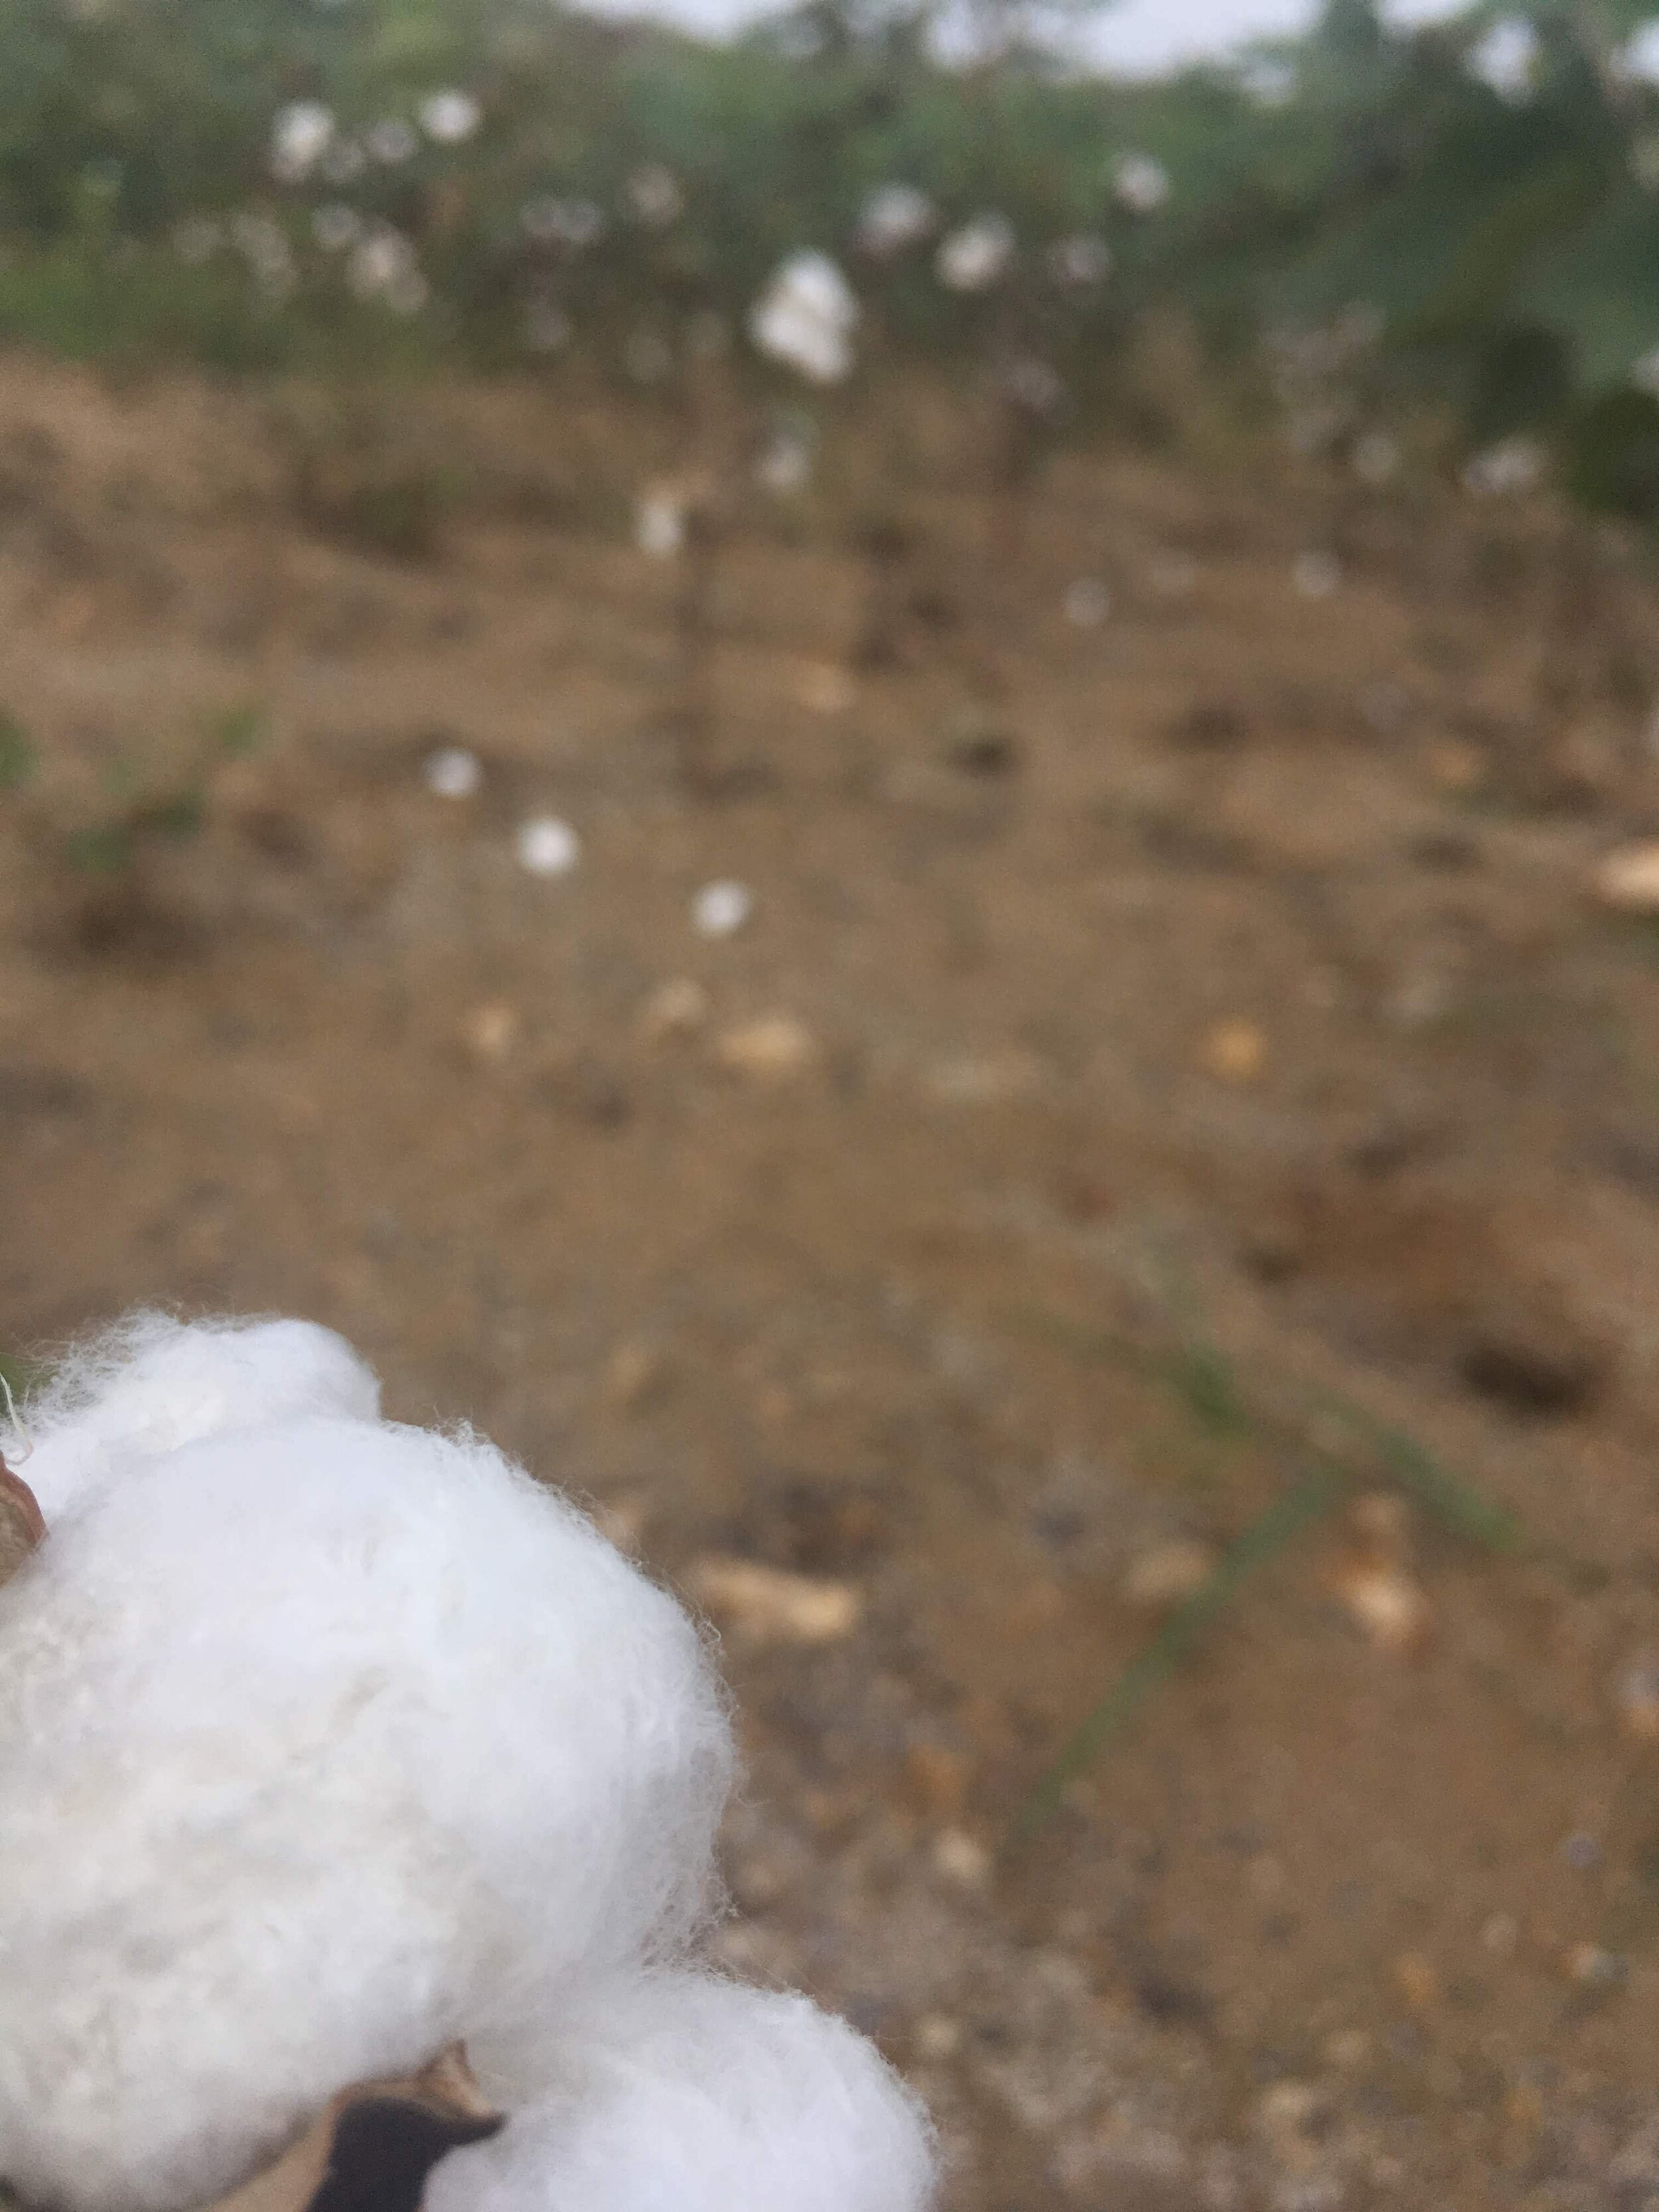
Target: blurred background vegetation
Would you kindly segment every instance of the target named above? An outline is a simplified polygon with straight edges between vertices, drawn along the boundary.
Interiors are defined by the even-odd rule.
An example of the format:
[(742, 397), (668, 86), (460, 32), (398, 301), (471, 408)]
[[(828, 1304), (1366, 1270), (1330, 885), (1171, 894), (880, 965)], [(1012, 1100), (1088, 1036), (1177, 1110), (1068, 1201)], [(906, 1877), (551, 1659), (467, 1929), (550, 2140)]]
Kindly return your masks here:
[(14, 0), (0, 17), (0, 335), (88, 357), (190, 357), (224, 372), (536, 363), (549, 378), (598, 373), (674, 398), (725, 348), (753, 375), (739, 333), (771, 271), (802, 249), (834, 256), (863, 310), (848, 404), (896, 353), (973, 364), (1045, 435), (1114, 427), (1156, 441), (1164, 378), (1126, 377), (1149, 325), (1212, 380), (1240, 422), (1283, 422), (1297, 447), (1388, 475), (1401, 443), (1498, 488), (1552, 464), (1583, 501), (1640, 521), (1659, 519), (1659, 49), (1645, 0), (1492, 1), (1426, 29), (1390, 30), (1370, 0), (1330, 0), (1310, 34), (1152, 82), (1109, 82), (1079, 67), (1076, 15), (994, 4), (951, 40), (933, 6), (812, 0), (720, 46), (654, 26), (605, 24), (535, 0)]

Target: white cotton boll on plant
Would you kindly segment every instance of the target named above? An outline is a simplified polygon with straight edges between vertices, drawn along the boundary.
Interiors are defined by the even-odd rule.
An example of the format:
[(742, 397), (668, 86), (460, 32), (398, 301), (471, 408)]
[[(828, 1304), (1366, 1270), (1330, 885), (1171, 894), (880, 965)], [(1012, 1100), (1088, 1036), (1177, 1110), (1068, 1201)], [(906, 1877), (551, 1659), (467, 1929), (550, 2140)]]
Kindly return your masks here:
[(890, 182), (871, 190), (863, 202), (858, 220), (857, 241), (862, 251), (880, 259), (895, 254), (927, 237), (937, 225), (938, 215), (933, 201), (923, 190), (905, 182)]
[(791, 254), (781, 264), (750, 313), (749, 330), (757, 350), (790, 367), (811, 381), (825, 384), (843, 380), (854, 367), (853, 334), (860, 318), (860, 305), (837, 264), (821, 252), (807, 251)]
[(373, 1379), (337, 1338), (293, 1322), (241, 1331), (144, 1324), (82, 1358), (64, 1403), (44, 1402), (35, 1456), (49, 1537), (0, 1597), (0, 2169), (31, 2203), (81, 2212), (167, 2212), (212, 2199), (276, 2151), (343, 2084), (409, 2069), (458, 2035), (512, 2038), (568, 1992), (676, 1951), (701, 1919), (732, 1754), (725, 1705), (696, 1628), (574, 1510), (481, 1441), (379, 1422)]
[(1012, 264), (1017, 235), (1007, 216), (992, 211), (978, 216), (951, 233), (941, 243), (935, 258), (935, 274), (948, 289), (966, 293), (981, 291), (1001, 281)]
[(470, 93), (456, 88), (446, 88), (433, 93), (422, 102), (417, 114), (421, 128), (434, 144), (453, 145), (464, 143), (476, 133), (482, 121), (482, 109), (477, 100)]
[(800, 1996), (755, 1990), (709, 1977), (665, 1972), (599, 1991), (589, 2010), (562, 2020), (526, 2069), (494, 2074), (488, 2043), (473, 2049), (482, 2075), (514, 2114), (496, 2141), (447, 2160), (428, 2186), (426, 2212), (921, 2212), (933, 2196), (933, 2135), (921, 2107), (866, 2040)]
[(296, 184), (303, 180), (325, 153), (334, 137), (337, 124), (332, 112), (319, 102), (297, 100), (280, 109), (272, 125), (270, 155), (270, 173), (278, 183)]

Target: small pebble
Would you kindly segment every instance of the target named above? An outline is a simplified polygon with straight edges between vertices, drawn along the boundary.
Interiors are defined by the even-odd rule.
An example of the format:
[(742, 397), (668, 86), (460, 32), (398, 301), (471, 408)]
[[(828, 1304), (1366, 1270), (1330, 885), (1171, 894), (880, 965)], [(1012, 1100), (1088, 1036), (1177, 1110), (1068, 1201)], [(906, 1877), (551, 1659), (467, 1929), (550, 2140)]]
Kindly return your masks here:
[(934, 1742), (924, 1741), (912, 1744), (905, 1758), (907, 1778), (921, 1809), (934, 1817), (950, 1817), (961, 1814), (974, 1763), (966, 1753)]
[(1519, 1923), (1513, 1915), (1503, 1911), (1491, 1916), (1482, 1926), (1480, 1939), (1482, 1948), (1493, 1957), (1505, 1959), (1514, 1956), (1520, 1934)]
[(581, 849), (578, 836), (568, 823), (555, 817), (535, 817), (520, 823), (515, 837), (515, 852), (520, 866), (526, 872), (540, 878), (552, 878), (568, 874), (576, 866)]
[(946, 1827), (935, 1840), (932, 1858), (936, 1870), (947, 1880), (964, 1888), (981, 1888), (988, 1882), (992, 1871), (991, 1852), (981, 1844), (962, 1829)]
[(1190, 555), (1170, 551), (1154, 560), (1150, 568), (1149, 577), (1153, 588), (1166, 598), (1180, 598), (1189, 595), (1196, 587), (1200, 574), (1199, 563)]
[(495, 1001), (479, 1006), (467, 1018), (463, 1030), (463, 1039), (472, 1055), (481, 1063), (497, 1066), (507, 1057), (519, 1040), (522, 1023), (516, 1009), (506, 1001)]
[(856, 702), (856, 688), (849, 673), (834, 662), (816, 662), (808, 664), (801, 672), (797, 695), (801, 704), (811, 711), (828, 715), (836, 715), (848, 712)]
[(1175, 1606), (1194, 1595), (1212, 1577), (1218, 1563), (1215, 1551), (1200, 1540), (1174, 1540), (1144, 1553), (1131, 1563), (1122, 1582), (1122, 1593), (1130, 1604), (1152, 1610)]
[(793, 1016), (781, 1014), (762, 1018), (725, 1031), (717, 1041), (716, 1055), (722, 1067), (761, 1082), (781, 1082), (800, 1074), (815, 1063), (820, 1054), (814, 1033)]
[(1626, 1972), (1625, 1961), (1618, 1955), (1599, 1946), (1586, 1943), (1574, 1947), (1567, 1954), (1565, 1966), (1571, 1978), (1583, 1986), (1600, 1989), (1615, 1988), (1624, 1981)]
[(640, 1018), (640, 1028), (647, 1041), (654, 1042), (696, 1033), (708, 1020), (711, 1009), (708, 994), (701, 984), (690, 978), (676, 978), (664, 981), (647, 1001)]
[(1374, 1647), (1398, 1656), (1413, 1656), (1423, 1648), (1432, 1629), (1432, 1613), (1425, 1591), (1402, 1566), (1367, 1559), (1348, 1562), (1338, 1569), (1334, 1579), (1337, 1595), (1354, 1621)]
[(1267, 1040), (1260, 1027), (1245, 1019), (1231, 1019), (1216, 1024), (1206, 1034), (1200, 1047), (1200, 1059), (1206, 1071), (1217, 1079), (1236, 1085), (1246, 1085), (1258, 1079), (1266, 1064)]
[(1297, 555), (1292, 565), (1292, 582), (1297, 593), (1305, 598), (1316, 600), (1330, 598), (1340, 588), (1342, 579), (1340, 565), (1334, 555), (1322, 550), (1308, 550)]
[(1075, 626), (1085, 629), (1097, 627), (1108, 618), (1111, 610), (1111, 596), (1109, 587), (1098, 578), (1089, 577), (1077, 580), (1068, 586), (1063, 596), (1063, 609), (1066, 620)]
[(1458, 797), (1477, 791), (1487, 780), (1490, 764), (1486, 754), (1478, 745), (1456, 738), (1447, 738), (1430, 746), (1425, 760), (1430, 780), (1443, 791)]
[(1259, 2098), (1255, 2116), (1257, 2128), (1271, 2142), (1281, 2148), (1303, 2137), (1319, 2111), (1322, 2100), (1318, 2087), (1310, 2082), (1291, 2078), (1273, 2082)]
[(607, 1364), (604, 1381), (605, 1394), (610, 1403), (622, 1410), (634, 1413), (662, 1393), (670, 1376), (670, 1362), (661, 1346), (637, 1338), (617, 1345)]
[(638, 1553), (650, 1510), (645, 1501), (636, 1497), (622, 1497), (597, 1503), (592, 1508), (593, 1520), (605, 1539), (620, 1551), (631, 1555)]
[(1638, 1740), (1649, 1742), (1659, 1741), (1659, 1657), (1644, 1654), (1622, 1671), (1614, 1683), (1614, 1698), (1627, 1731)]
[(1595, 1838), (1586, 1832), (1578, 1832), (1569, 1837), (1563, 1844), (1563, 1855), (1570, 1867), (1579, 1872), (1591, 1871), (1600, 1864), (1601, 1857), (1601, 1847)]
[(640, 550), (653, 559), (674, 559), (684, 549), (686, 534), (686, 514), (684, 499), (676, 492), (661, 489), (646, 492), (638, 503), (635, 514), (635, 542)]
[(1620, 847), (1602, 857), (1595, 872), (1593, 880), (1595, 893), (1602, 904), (1620, 913), (1646, 915), (1659, 915), (1659, 840), (1650, 839)]
[(1398, 1993), (1413, 2010), (1425, 2011), (1433, 2008), (1440, 2001), (1441, 1990), (1440, 1978), (1431, 1961), (1419, 1953), (1406, 1953), (1395, 1960), (1391, 1976)]
[(1351, 2028), (1335, 2032), (1328, 2038), (1323, 2047), (1323, 2056), (1328, 2064), (1346, 2072), (1356, 2071), (1366, 2064), (1370, 2056), (1370, 2038), (1362, 2031)]
[(474, 796), (482, 786), (483, 767), (477, 755), (465, 747), (444, 747), (430, 754), (425, 764), (424, 775), (427, 787), (435, 795), (455, 801)]
[(963, 1106), (995, 1105), (1032, 1096), (1042, 1087), (1044, 1070), (1036, 1055), (1018, 1047), (982, 1055), (967, 1055), (942, 1061), (928, 1071), (925, 1084), (932, 1096), (945, 1104)]
[(753, 914), (753, 895), (746, 885), (734, 880), (722, 879), (709, 883), (699, 890), (692, 900), (691, 915), (694, 927), (700, 935), (714, 939), (729, 936), (744, 927)]
[(916, 2023), (915, 2032), (915, 2054), (923, 2060), (934, 2063), (948, 2060), (959, 2051), (962, 2042), (962, 2030), (959, 2022), (947, 2015), (935, 2013), (923, 2015)]
[(782, 1643), (819, 1646), (845, 1640), (857, 1628), (864, 1609), (860, 1593), (852, 1584), (793, 1574), (755, 1561), (709, 1554), (692, 1565), (688, 1579), (694, 1595), (742, 1639), (757, 1644)]

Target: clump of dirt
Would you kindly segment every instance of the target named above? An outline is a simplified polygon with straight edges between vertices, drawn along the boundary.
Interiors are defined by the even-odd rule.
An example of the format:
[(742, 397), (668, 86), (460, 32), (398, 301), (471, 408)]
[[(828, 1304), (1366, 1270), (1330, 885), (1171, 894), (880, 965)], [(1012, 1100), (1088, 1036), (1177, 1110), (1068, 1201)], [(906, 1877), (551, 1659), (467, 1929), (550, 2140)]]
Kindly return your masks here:
[[(304, 498), (264, 406), (173, 383), (110, 396), (89, 379), (16, 360), (0, 368), (0, 700), (33, 761), (0, 795), (0, 1348), (15, 1356), (139, 1299), (309, 1313), (359, 1341), (411, 1416), (467, 1417), (583, 1496), (660, 1574), (722, 1609), (753, 1778), (730, 1832), (730, 1960), (814, 1988), (878, 2033), (941, 2113), (960, 2212), (1030, 2203), (1319, 2208), (1395, 2202), (1623, 2208), (1654, 2194), (1659, 1899), (1651, 1653), (1659, 1648), (1653, 1319), (1659, 1300), (1659, 939), (1590, 895), (1601, 854), (1659, 825), (1659, 763), (1644, 733), (1656, 586), (1636, 552), (1528, 508), (1343, 495), (1341, 562), (1326, 563), (1330, 486), (1216, 481), (1110, 458), (1067, 459), (1035, 495), (1018, 565), (988, 574), (973, 456), (919, 437), (882, 529), (745, 502), (718, 550), (696, 673), (714, 774), (683, 777), (679, 568), (631, 543), (633, 501), (673, 459), (668, 417), (501, 390), (438, 395), (416, 441), (457, 471), (438, 528), (364, 528), (337, 437)], [(1008, 1834), (1066, 1738), (1170, 1618), (1180, 1562), (1215, 1560), (1337, 1451), (1399, 1545), (1360, 1595), (1335, 1528), (1276, 1551), (1020, 1849)], [(363, 466), (397, 474), (385, 422)]]

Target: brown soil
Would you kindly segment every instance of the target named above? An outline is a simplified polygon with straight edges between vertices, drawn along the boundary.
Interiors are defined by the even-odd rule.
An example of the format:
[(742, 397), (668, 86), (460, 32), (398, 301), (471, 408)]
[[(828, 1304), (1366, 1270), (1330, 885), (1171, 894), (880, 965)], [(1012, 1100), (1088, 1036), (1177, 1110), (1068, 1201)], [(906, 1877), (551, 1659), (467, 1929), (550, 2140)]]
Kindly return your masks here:
[[(750, 515), (719, 557), (709, 788), (689, 793), (675, 764), (677, 571), (628, 543), (625, 502), (672, 438), (513, 393), (427, 401), (410, 477), (350, 477), (372, 441), (296, 470), (292, 422), (185, 385), (112, 394), (56, 368), (0, 367), (0, 698), (41, 753), (37, 782), (0, 802), (1, 1344), (20, 1353), (139, 1301), (307, 1313), (341, 1328), (383, 1368), (399, 1413), (471, 1421), (598, 1506), (669, 1582), (730, 1554), (854, 1589), (857, 1625), (816, 1646), (729, 1634), (752, 1778), (731, 1826), (729, 1960), (846, 2006), (928, 2093), (953, 2155), (952, 2206), (1620, 2206), (1659, 2200), (1659, 1775), (1622, 1680), (1658, 1641), (1659, 937), (1587, 896), (1597, 855), (1659, 822), (1659, 767), (1644, 746), (1656, 596), (1631, 554), (1518, 510), (1222, 483), (1126, 460), (1057, 466), (991, 603), (976, 577), (974, 500), (919, 483), (906, 548), (882, 540), (900, 632), (890, 665), (848, 672), (864, 582), (823, 509)], [(1266, 1566), (1028, 1844), (1006, 1850), (1008, 1826), (1067, 1735), (1158, 1626), (1124, 1582), (1177, 1537), (1231, 1542), (1332, 1437), (1331, 1392), (1409, 1437), (1519, 1520), (1510, 1551), (1485, 1550), (1415, 1503), (1407, 1525), (1333, 1514)], [(1342, 1599), (1342, 1566), (1380, 1543), (1427, 1601), (1430, 1634), (1375, 1643)], [(539, 881), (515, 864), (514, 827), (538, 811), (577, 826), (580, 867)], [(691, 929), (693, 892), (723, 876), (752, 887), (752, 921), (721, 942)], [(199, 826), (173, 802), (244, 709), (261, 742), (212, 768)], [(478, 796), (434, 796), (422, 765), (445, 743), (477, 751)], [(1343, 580), (1328, 598), (1291, 587), (1297, 553), (1336, 543)], [(428, 500), (432, 453), (465, 460), (469, 495), (453, 514)], [(1077, 576), (1110, 585), (1110, 617), (1078, 628), (1060, 604)]]

